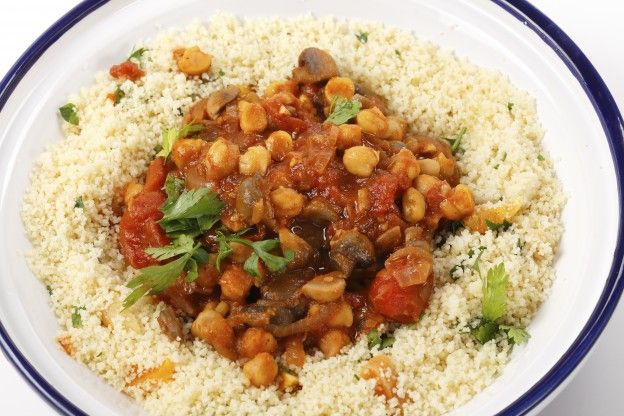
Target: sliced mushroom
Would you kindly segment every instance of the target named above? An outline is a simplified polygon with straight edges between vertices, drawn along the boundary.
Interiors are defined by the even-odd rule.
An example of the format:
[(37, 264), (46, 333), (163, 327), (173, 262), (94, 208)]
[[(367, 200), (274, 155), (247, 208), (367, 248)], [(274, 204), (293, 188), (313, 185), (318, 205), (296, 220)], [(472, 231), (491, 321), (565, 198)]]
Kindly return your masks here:
[(342, 255), (353, 261), (356, 264), (362, 267), (366, 267), (372, 264), (375, 259), (375, 252), (373, 244), (365, 235), (354, 229), (352, 230), (338, 230), (330, 242), (332, 257), (336, 254)]
[(333, 272), (317, 276), (305, 284), (301, 289), (304, 295), (318, 302), (325, 303), (334, 301), (340, 298), (345, 291), (346, 283), (344, 276), (341, 272)]
[(236, 209), (237, 211), (245, 221), (251, 224), (255, 224), (261, 221), (264, 215), (264, 200), (262, 191), (260, 185), (260, 178), (256, 176), (245, 179), (241, 182), (238, 188), (236, 196)]
[(378, 237), (375, 241), (375, 247), (377, 251), (381, 254), (387, 254), (391, 252), (402, 243), (402, 238), (403, 238), (400, 226), (396, 226), (387, 230)]
[(212, 120), (216, 119), (222, 109), (229, 103), (236, 99), (240, 92), (240, 89), (236, 86), (231, 85), (223, 89), (216, 91), (212, 92), (208, 97), (206, 101), (206, 112)]
[(321, 197), (315, 197), (304, 207), (300, 215), (300, 216), (309, 220), (319, 225), (329, 222), (335, 222), (340, 218), (328, 201)]
[(293, 69), (292, 73), (294, 81), (298, 83), (313, 83), (327, 80), (338, 75), (338, 71), (336, 63), (330, 54), (320, 49), (314, 47), (310, 47), (303, 50), (299, 56), (298, 61), (299, 66)]
[(288, 265), (288, 269), (292, 270), (303, 267), (307, 264), (312, 256), (314, 251), (310, 244), (286, 228), (281, 228), (278, 232), (278, 234), (282, 251), (291, 250), (294, 252), (294, 258)]
[(302, 333), (311, 332), (322, 328), (327, 325), (328, 320), (335, 316), (341, 309), (341, 304), (330, 303), (329, 304), (315, 305), (319, 306), (316, 312), (302, 319), (287, 325), (275, 325), (271, 324), (267, 326), (267, 330), (275, 336), (280, 338)]
[(163, 332), (170, 340), (174, 341), (183, 338), (183, 333), (182, 324), (179, 318), (172, 307), (165, 305), (161, 311), (157, 319), (160, 327)]
[(340, 253), (330, 252), (330, 257), (333, 267), (337, 270), (341, 272), (346, 276), (350, 276), (353, 271), (355, 267), (355, 261)]

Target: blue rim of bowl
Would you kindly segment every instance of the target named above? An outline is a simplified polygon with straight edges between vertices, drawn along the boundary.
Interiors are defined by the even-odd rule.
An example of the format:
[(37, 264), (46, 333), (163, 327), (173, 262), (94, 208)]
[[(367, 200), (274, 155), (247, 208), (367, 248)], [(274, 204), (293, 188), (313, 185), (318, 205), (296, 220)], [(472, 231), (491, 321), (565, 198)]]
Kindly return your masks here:
[[(613, 159), (617, 178), (619, 200), (622, 201), (622, 173), (620, 169), (624, 168), (624, 122), (612, 95), (595, 68), (574, 42), (550, 19), (525, 0), (491, 0), (535, 32), (547, 45), (551, 47), (581, 84), (592, 104), (599, 118), (608, 141)], [(624, 289), (623, 267), (624, 253), (624, 226), (620, 220), (614, 258), (605, 288), (590, 318), (572, 345), (548, 373), (519, 398), (504, 409), (499, 415), (524, 415), (536, 407), (558, 387), (577, 367), (592, 347), (608, 322)], [(4, 106), (11, 94), (23, 77), (45, 51), (69, 29), (110, 0), (85, 0), (67, 13), (39, 37), (14, 64), (0, 83), (0, 111)], [(67, 399), (44, 379), (17, 348), (0, 321), (0, 348), (27, 382), (54, 408), (61, 414), (75, 416), (87, 414)], [(621, 202), (618, 215), (623, 219)]]

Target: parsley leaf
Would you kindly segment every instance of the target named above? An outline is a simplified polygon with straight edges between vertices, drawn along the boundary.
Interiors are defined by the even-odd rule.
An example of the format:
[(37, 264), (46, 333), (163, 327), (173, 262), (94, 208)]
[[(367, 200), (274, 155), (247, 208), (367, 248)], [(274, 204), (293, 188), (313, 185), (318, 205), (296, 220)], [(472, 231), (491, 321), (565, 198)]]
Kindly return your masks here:
[(81, 196), (79, 196), (75, 199), (74, 208), (84, 208), (84, 204), (83, 197)]
[(508, 112), (512, 113), (511, 112), (513, 108), (514, 104), (515, 103), (510, 102), (508, 102), (507, 105)]
[(456, 275), (456, 271), (461, 270), (462, 274), (464, 270), (464, 265), (462, 264), (455, 264), (449, 271), (449, 275), (452, 279), (456, 280), (461, 276)]
[(495, 338), (498, 333), (499, 329), (499, 325), (495, 322), (484, 320), (480, 320), (476, 326), (470, 328), (470, 331), (477, 341), (483, 344)]
[(378, 346), (380, 350), (390, 347), (395, 343), (395, 337), (387, 334), (380, 334), (378, 329), (374, 328), (367, 334), (368, 346), (369, 349), (373, 349), (376, 346)]
[(330, 123), (336, 125), (340, 125), (346, 123), (357, 115), (361, 108), (361, 102), (357, 100), (351, 100), (335, 95), (332, 99), (331, 108), (330, 106), (331, 111), (324, 123)]
[(544, 161), (545, 159), (545, 158), (542, 154), (538, 154), (537, 158), (538, 158), (539, 161)]
[(482, 312), (483, 316), (486, 320), (495, 321), (500, 318), (505, 314), (507, 305), (507, 295), (506, 293), (508, 280), (508, 276), (505, 271), (504, 263), (500, 263), (487, 271), (487, 274), (482, 283), (483, 296), (482, 305)]
[(76, 328), (82, 327), (82, 321), (81, 317), (80, 310), (85, 310), (87, 309), (83, 306), (77, 307), (79, 306), (73, 306), (73, 311), (71, 316), (72, 324), (73, 327)]
[(68, 103), (59, 108), (59, 111), (62, 118), (67, 122), (73, 125), (79, 125), (79, 119), (77, 113), (77, 107), (72, 103)]
[(119, 103), (121, 99), (125, 97), (125, 92), (119, 87), (121, 86), (117, 86), (115, 90), (112, 94), (113, 101), (114, 105), (118, 104)]
[(279, 246), (279, 239), (272, 239), (257, 241), (251, 241), (240, 236), (249, 230), (246, 229), (231, 235), (225, 235), (219, 230), (216, 237), (219, 249), (216, 261), (216, 266), (219, 271), (222, 260), (229, 256), (233, 251), (230, 245), (233, 242), (244, 245), (252, 249), (253, 253), (248, 257), (243, 266), (244, 270), (249, 274), (255, 277), (260, 277), (259, 261), (260, 259), (271, 273), (279, 273), (284, 271), (288, 263), (294, 259), (294, 252), (291, 250), (287, 250), (280, 256), (269, 253)]
[(397, 57), (401, 57), (401, 52), (397, 49), (395, 49), (394, 52)]
[(527, 341), (531, 337), (526, 330), (512, 326), (506, 325), (499, 325), (500, 330), (505, 331), (509, 340), (514, 344), (521, 344)]
[(46, 289), (50, 296), (53, 294), (53, 290), (51, 286), (50, 285), (46, 285)]
[(485, 222), (488, 228), (493, 231), (497, 233), (497, 234), (502, 231), (506, 231), (510, 228), (512, 224), (509, 221), (505, 220), (502, 223), (498, 224), (486, 219)]
[(369, 34), (370, 33), (361, 31), (355, 34), (355, 35), (359, 42), (363, 44), (367, 43)]
[(140, 61), (142, 60), (144, 52), (148, 49), (142, 47), (142, 48), (137, 49), (131, 53), (128, 59), (129, 60), (136, 59), (134, 60)]
[(455, 153), (459, 151), (463, 151), (463, 148), (461, 148), (461, 142), (467, 130), (464, 126), (456, 136), (451, 139), (446, 138), (445, 140), (449, 142), (451, 149), (452, 153)]
[(173, 128), (164, 130), (162, 134), (162, 148), (156, 155), (156, 157), (168, 157), (172, 149), (174, 144), (178, 139), (186, 137), (190, 134), (203, 130), (203, 125), (199, 124), (187, 124), (181, 129)]
[(224, 204), (218, 197), (217, 193), (207, 188), (200, 188), (182, 192), (183, 185), (183, 181), (170, 175), (166, 178), (165, 187), (165, 191), (167, 194), (167, 199), (160, 209), (164, 216), (158, 223), (170, 237), (175, 237), (181, 234), (188, 234), (194, 236), (210, 229), (219, 221), (220, 214)]
[(145, 252), (152, 257), (158, 260), (164, 260), (183, 254), (187, 253), (192, 251), (194, 246), (194, 242), (193, 238), (187, 235), (183, 234), (177, 238), (170, 244), (166, 246), (160, 247), (152, 247), (145, 249)]

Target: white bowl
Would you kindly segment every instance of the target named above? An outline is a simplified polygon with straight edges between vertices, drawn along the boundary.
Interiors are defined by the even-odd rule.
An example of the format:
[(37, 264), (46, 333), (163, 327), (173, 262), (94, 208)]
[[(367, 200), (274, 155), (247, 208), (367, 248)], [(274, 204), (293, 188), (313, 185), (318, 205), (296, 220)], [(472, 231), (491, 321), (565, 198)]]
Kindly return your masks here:
[(499, 69), (536, 98), (540, 118), (547, 131), (543, 144), (555, 161), (555, 167), (569, 199), (563, 215), (565, 229), (556, 266), (557, 276), (550, 296), (530, 326), (531, 339), (527, 345), (515, 349), (511, 363), (493, 384), (460, 409), (455, 414), (524, 414), (536, 411), (578, 366), (601, 332), (614, 309), (624, 285), (621, 274), (623, 253), (620, 217), (621, 170), (624, 165), (623, 122), (609, 92), (588, 60), (559, 28), (524, 0), (464, 1), (394, 0), (294, 0), (288, 1), (202, 0), (95, 0), (82, 2), (39, 38), (9, 72), (0, 84), (0, 346), (33, 387), (62, 414), (121, 415), (142, 413), (136, 404), (103, 383), (99, 378), (61, 352), (54, 341), (57, 329), (44, 287), (28, 269), (23, 255), (29, 248), (20, 217), (21, 200), (33, 162), (44, 146), (62, 137), (55, 111), (64, 96), (90, 82), (95, 72), (103, 70), (133, 47), (136, 40), (154, 35), (160, 27), (182, 26), (194, 19), (205, 18), (219, 10), (246, 16), (270, 15), (291, 16), (310, 11), (319, 16), (326, 15), (376, 21), (413, 30), (420, 37), (431, 40), (482, 66)]

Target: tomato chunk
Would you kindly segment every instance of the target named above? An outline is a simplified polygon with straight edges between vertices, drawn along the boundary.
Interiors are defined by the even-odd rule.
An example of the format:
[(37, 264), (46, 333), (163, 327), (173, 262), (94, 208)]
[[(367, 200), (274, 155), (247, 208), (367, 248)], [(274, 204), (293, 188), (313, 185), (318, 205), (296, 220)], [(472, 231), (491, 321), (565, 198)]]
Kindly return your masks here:
[(427, 304), (433, 290), (433, 281), (431, 276), (425, 284), (419, 285), (413, 285), (402, 288), (397, 281), (386, 269), (382, 269), (375, 277), (369, 291), (369, 297), (376, 311), (382, 315), (388, 318), (401, 323), (410, 323), (418, 321)]
[(144, 76), (145, 72), (139, 68), (139, 66), (133, 62), (129, 61), (125, 61), (118, 65), (114, 65), (110, 68), (109, 73), (113, 78), (122, 79), (127, 79), (134, 82)]
[(147, 171), (145, 184), (144, 187), (144, 192), (156, 191), (160, 191), (163, 187), (167, 176), (167, 171), (165, 165), (165, 158), (160, 157), (153, 160), (150, 164)]
[(145, 253), (145, 249), (149, 247), (160, 247), (169, 244), (169, 239), (157, 222), (164, 215), (158, 210), (166, 199), (164, 193), (151, 191), (153, 192), (143, 192), (135, 197), (131, 206), (122, 217), (120, 225), (120, 244), (122, 252), (124, 256), (132, 267), (137, 268), (141, 268), (152, 265), (158, 264), (159, 262)]

